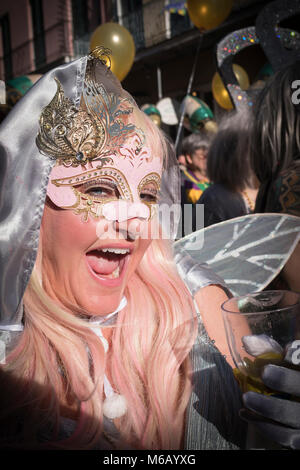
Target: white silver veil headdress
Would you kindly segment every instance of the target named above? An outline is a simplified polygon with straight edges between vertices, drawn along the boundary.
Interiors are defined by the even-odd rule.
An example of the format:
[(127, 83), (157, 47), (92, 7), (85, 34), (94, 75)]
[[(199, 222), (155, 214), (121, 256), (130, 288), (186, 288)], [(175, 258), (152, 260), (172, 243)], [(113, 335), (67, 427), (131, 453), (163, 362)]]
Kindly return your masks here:
[[(122, 87), (120, 83), (102, 61), (90, 55), (60, 66), (48, 72), (31, 88), (10, 112), (0, 127), (0, 286), (1, 290), (0, 301), (0, 329), (4, 329), (19, 331), (23, 312), (22, 299), (36, 260), (39, 238), (41, 221), (44, 209), (49, 175), (55, 163), (54, 159), (41, 154), (35, 141), (39, 131), (39, 121), (42, 110), (50, 103), (57, 91), (57, 79), (61, 85), (65, 96), (72, 101), (75, 107), (79, 108), (85, 82), (87, 66), (91, 60), (95, 62), (95, 80), (103, 85), (107, 92), (129, 98), (136, 107), (134, 100)], [(163, 173), (160, 195), (160, 203), (171, 205), (180, 203), (180, 175), (175, 154), (170, 150)], [(178, 221), (176, 218), (171, 229), (171, 236), (175, 236)]]

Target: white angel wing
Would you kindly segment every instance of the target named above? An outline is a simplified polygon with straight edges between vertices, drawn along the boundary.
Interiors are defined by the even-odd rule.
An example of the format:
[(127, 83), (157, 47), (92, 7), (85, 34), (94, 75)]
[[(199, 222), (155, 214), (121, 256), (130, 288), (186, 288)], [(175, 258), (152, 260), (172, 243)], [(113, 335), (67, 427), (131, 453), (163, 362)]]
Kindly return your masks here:
[(282, 269), (292, 253), (300, 239), (300, 218), (292, 215), (269, 213), (271, 214), (252, 214), (222, 222), (197, 231), (175, 242), (174, 247), (175, 253), (185, 250), (199, 263), (206, 263), (219, 275), (223, 278), (234, 295), (242, 295), (264, 289), (276, 276)]

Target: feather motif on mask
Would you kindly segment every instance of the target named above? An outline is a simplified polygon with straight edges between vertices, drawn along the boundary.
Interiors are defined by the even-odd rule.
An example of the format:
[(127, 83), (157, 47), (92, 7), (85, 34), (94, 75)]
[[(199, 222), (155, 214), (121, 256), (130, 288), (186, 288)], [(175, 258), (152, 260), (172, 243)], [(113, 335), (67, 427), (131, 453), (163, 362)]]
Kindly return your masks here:
[(57, 91), (53, 99), (44, 109), (40, 117), (40, 129), (35, 142), (41, 153), (57, 161), (59, 165), (76, 167), (80, 165), (84, 167), (89, 162), (102, 159), (108, 155), (117, 154), (120, 148), (128, 138), (137, 135), (138, 141), (135, 153), (139, 154), (145, 139), (142, 129), (137, 128), (134, 124), (128, 122), (128, 117), (134, 109), (128, 98), (122, 98), (116, 94), (108, 94), (102, 84), (96, 83), (92, 76), (92, 64), (88, 63), (87, 71), (80, 108), (78, 110), (71, 100), (65, 96), (61, 83), (55, 78), (57, 86)]

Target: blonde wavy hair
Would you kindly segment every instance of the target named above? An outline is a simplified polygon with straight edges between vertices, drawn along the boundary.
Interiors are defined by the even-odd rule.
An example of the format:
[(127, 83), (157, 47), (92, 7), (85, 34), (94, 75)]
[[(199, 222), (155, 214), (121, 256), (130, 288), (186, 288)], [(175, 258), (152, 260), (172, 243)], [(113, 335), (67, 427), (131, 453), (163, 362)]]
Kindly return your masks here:
[[(121, 437), (113, 445), (118, 448), (157, 449), (176, 449), (181, 448), (185, 414), (191, 391), (191, 369), (189, 354), (196, 337), (196, 317), (191, 296), (179, 276), (174, 262), (170, 240), (157, 239), (152, 241), (136, 271), (130, 279), (125, 291), (127, 306), (119, 313), (113, 329), (111, 345), (107, 354), (98, 336), (88, 327), (86, 320), (77, 315), (80, 306), (60, 305), (49, 296), (42, 287), (47, 275), (42, 269), (41, 242), (36, 263), (24, 296), (24, 330), (17, 345), (0, 371), (4, 376), (2, 391), (2, 408), (0, 417), (5, 429), (5, 446), (40, 448), (88, 449), (95, 448), (105, 433), (103, 426), (103, 385), (105, 369), (109, 371), (115, 389), (127, 399), (127, 413), (114, 421)], [(76, 426), (70, 438), (61, 438), (60, 431), (61, 416), (65, 416), (62, 403), (74, 403), (77, 411)], [(155, 126), (147, 117), (140, 114), (139, 118), (153, 143), (154, 151), (161, 152), (161, 145), (167, 145)]]
[[(107, 355), (99, 339), (88, 327), (86, 321), (73, 314), (68, 308), (61, 308), (44, 292), (36, 267), (33, 273), (24, 296), (24, 331), (18, 344), (7, 359), (7, 364), (2, 368), (15, 383), (6, 399), (13, 405), (6, 404), (4, 411), (7, 418), (13, 409), (15, 415), (22, 416), (23, 435), (20, 442), (26, 441), (32, 446), (36, 445), (35, 438), (38, 428), (50, 427), (52, 432), (48, 447), (82, 449), (94, 447), (101, 438), (102, 430), (103, 379), (105, 368), (109, 368), (115, 389), (126, 397), (128, 408), (126, 415), (114, 421), (120, 433), (119, 449), (127, 445), (143, 449), (178, 449), (181, 445), (184, 417), (191, 390), (189, 353), (195, 339), (195, 318), (191, 297), (177, 273), (169, 244), (166, 240), (153, 240), (126, 289), (127, 305), (119, 314), (113, 330), (111, 350)], [(59, 422), (61, 414), (60, 404), (67, 401), (71, 395), (76, 401), (80, 410), (75, 431), (69, 439), (59, 440)]]

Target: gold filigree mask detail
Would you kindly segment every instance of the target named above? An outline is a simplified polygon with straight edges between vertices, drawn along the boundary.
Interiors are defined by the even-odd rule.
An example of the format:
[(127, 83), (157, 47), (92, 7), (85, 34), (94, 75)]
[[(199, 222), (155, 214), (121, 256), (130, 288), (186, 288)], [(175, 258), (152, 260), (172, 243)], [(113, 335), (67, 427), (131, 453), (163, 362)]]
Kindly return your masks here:
[(97, 46), (91, 51), (89, 55), (90, 59), (96, 59), (100, 60), (109, 70), (111, 67), (111, 61), (110, 57), (112, 53), (112, 51), (108, 48), (106, 48), (102, 46)]
[[(89, 216), (96, 218), (102, 215), (110, 221), (116, 211), (128, 210), (131, 218), (134, 211), (136, 216), (147, 219), (152, 217), (162, 169), (161, 159), (153, 154), (143, 131), (133, 123), (144, 123), (143, 114), (118, 84), (103, 65), (101, 58), (96, 58), (93, 52), (88, 58), (80, 105), (78, 109), (69, 98), (65, 96), (61, 83), (56, 79), (57, 91), (51, 102), (44, 109), (40, 117), (40, 129), (36, 141), (40, 152), (57, 161), (51, 171), (47, 193), (53, 203), (63, 209), (69, 209), (82, 216), (83, 220), (88, 220)], [(100, 179), (115, 185), (115, 191), (104, 191), (99, 183)], [(115, 90), (115, 93), (107, 93), (103, 83), (110, 83), (109, 90)], [(146, 192), (143, 188), (148, 181), (150, 190)], [(149, 174), (156, 173), (156, 177)]]
[(78, 167), (79, 165), (84, 166), (89, 162), (97, 160), (107, 155), (116, 154), (127, 139), (134, 135), (138, 137), (135, 152), (139, 153), (145, 141), (144, 132), (128, 121), (128, 116), (133, 112), (133, 105), (128, 98), (124, 98), (114, 93), (108, 94), (103, 85), (96, 82), (94, 75), (95, 59), (92, 55), (88, 60), (85, 80), (80, 108), (78, 110), (69, 98), (65, 96), (61, 83), (56, 77), (57, 90), (55, 96), (42, 112), (39, 123), (40, 127), (36, 142), (41, 153), (55, 159), (59, 165)]
[[(88, 220), (89, 215), (96, 219), (101, 216), (103, 204), (118, 200), (120, 198), (132, 202), (133, 198), (129, 184), (124, 174), (117, 169), (116, 168), (107, 166), (102, 168), (92, 169), (90, 171), (79, 174), (72, 177), (68, 177), (53, 179), (52, 182), (55, 186), (64, 188), (69, 187), (71, 188), (76, 198), (76, 202), (71, 206), (61, 208), (73, 209), (76, 214), (81, 215), (84, 222)], [(119, 194), (109, 197), (94, 196), (85, 192), (86, 189), (95, 187), (104, 184), (114, 184), (115, 191)], [(103, 157), (103, 158), (107, 164), (108, 157)]]
[(101, 150), (105, 143), (105, 127), (101, 121), (96, 122), (84, 109), (77, 110), (75, 106), (70, 99), (65, 97), (62, 87), (59, 81), (55, 78), (57, 86), (57, 91), (52, 101), (44, 109), (40, 118), (40, 130), (36, 140), (37, 146), (42, 154), (47, 155), (57, 160), (58, 164), (66, 166), (74, 166), (85, 165), (89, 160), (93, 160)]
[(155, 172), (152, 172), (144, 177), (140, 182), (138, 186), (138, 191), (140, 198), (144, 189), (146, 195), (153, 196), (148, 199), (143, 200), (143, 203), (147, 205), (149, 209), (150, 213), (150, 218), (151, 220), (157, 211), (158, 197), (160, 189), (161, 182), (161, 178), (159, 174)]
[[(134, 203), (134, 198), (129, 184), (125, 176), (121, 171), (111, 167), (107, 167), (100, 169), (91, 171), (76, 175), (70, 178), (62, 178), (51, 180), (55, 186), (64, 188), (69, 187), (72, 191), (77, 201), (72, 206), (62, 207), (68, 209), (73, 209), (75, 213), (81, 215), (83, 221), (87, 221), (89, 216), (96, 219), (102, 215), (103, 205), (112, 202), (116, 202), (122, 200), (130, 203)], [(161, 177), (158, 173), (153, 172), (145, 176), (140, 182), (138, 186), (138, 193), (140, 198), (140, 202), (146, 205), (149, 210), (149, 220), (154, 216), (156, 209)], [(100, 194), (101, 190), (109, 185), (110, 190), (103, 195)]]
[(101, 179), (105, 179), (109, 182), (111, 181), (115, 183), (117, 189), (121, 197), (122, 198), (132, 202), (133, 198), (130, 187), (127, 180), (125, 176), (122, 172), (117, 169), (113, 167), (106, 167), (102, 168), (97, 168), (96, 170), (92, 169), (91, 171), (82, 173), (72, 177), (66, 177), (52, 180), (51, 183), (58, 187), (75, 187), (82, 186), (86, 183), (93, 181), (96, 183)]

